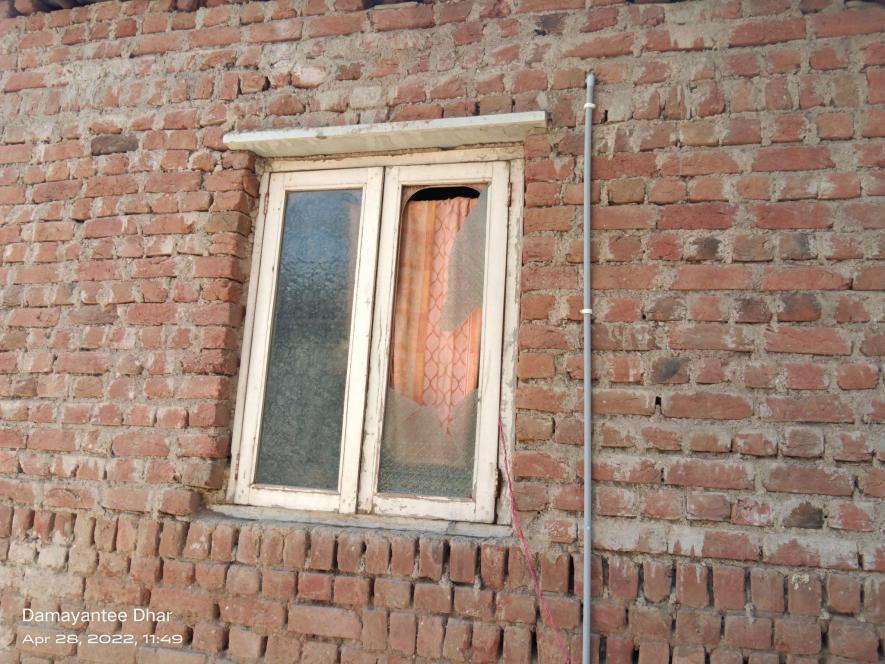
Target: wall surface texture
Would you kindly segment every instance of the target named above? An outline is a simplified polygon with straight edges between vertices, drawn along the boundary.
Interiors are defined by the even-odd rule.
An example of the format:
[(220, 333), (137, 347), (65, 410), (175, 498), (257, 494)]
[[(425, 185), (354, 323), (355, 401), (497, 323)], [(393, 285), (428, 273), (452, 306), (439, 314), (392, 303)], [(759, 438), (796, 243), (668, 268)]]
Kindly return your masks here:
[[(232, 519), (206, 509), (224, 500), (258, 182), (255, 157), (225, 150), (220, 137), (229, 130), (377, 122), (546, 109), (550, 130), (524, 142), (526, 175), (515, 455), (516, 497), (553, 616), (574, 656), (580, 655), (582, 537), (580, 249), (583, 80), (588, 69), (598, 76), (594, 157), (594, 633), (594, 651), (609, 664), (800, 664), (880, 661), (885, 633), (885, 425), (882, 366), (885, 306), (885, 7), (832, 0), (698, 0), (659, 5), (577, 0), (470, 0), (365, 8), (362, 0), (285, 0), (201, 7), (135, 0), (0, 20), (0, 661), (274, 662), (563, 661), (552, 630), (543, 621), (516, 541)], [(24, 624), (21, 612), (135, 607), (174, 612), (170, 622), (98, 620)], [(89, 643), (88, 635), (131, 634), (137, 643)]]

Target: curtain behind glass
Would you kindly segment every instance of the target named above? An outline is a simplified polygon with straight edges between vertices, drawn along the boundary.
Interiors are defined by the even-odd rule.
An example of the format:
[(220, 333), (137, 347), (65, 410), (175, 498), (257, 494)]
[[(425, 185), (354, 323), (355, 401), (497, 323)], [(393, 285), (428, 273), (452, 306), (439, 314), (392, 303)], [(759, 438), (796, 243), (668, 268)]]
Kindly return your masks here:
[(479, 199), (460, 196), (438, 200), (411, 200), (403, 207), (397, 275), (378, 488), (380, 492), (468, 498), (472, 497), (480, 352), (487, 188), (482, 186)]

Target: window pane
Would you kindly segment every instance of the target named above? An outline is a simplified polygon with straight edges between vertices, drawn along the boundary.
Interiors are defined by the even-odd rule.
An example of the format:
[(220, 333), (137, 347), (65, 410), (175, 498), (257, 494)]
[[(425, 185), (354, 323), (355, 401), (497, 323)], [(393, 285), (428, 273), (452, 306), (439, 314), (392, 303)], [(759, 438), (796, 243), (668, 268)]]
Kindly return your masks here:
[(292, 192), (287, 195), (267, 373), (255, 483), (337, 491), (353, 295), (362, 191), (356, 190)]
[(392, 329), (389, 372), (382, 435), (378, 490), (383, 493), (469, 498), (473, 493), (473, 471), (475, 448), (482, 309), (487, 187), (481, 185), (468, 194), (463, 188), (423, 190), (412, 196), (403, 208)]

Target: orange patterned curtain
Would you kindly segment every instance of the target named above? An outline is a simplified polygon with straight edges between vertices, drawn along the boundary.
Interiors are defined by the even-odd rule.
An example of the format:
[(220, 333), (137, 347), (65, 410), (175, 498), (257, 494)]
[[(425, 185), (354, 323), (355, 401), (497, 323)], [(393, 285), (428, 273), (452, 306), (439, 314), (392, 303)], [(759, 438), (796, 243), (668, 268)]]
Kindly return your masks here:
[(410, 200), (404, 208), (396, 298), (394, 308), (393, 337), (389, 386), (411, 401), (436, 409), (442, 428), (448, 432), (454, 408), (477, 388), (482, 317), (481, 307), (474, 309), (452, 329), (445, 329), (444, 307), (450, 296), (449, 289), (450, 260), (457, 234), (479, 199), (459, 197), (441, 200)]

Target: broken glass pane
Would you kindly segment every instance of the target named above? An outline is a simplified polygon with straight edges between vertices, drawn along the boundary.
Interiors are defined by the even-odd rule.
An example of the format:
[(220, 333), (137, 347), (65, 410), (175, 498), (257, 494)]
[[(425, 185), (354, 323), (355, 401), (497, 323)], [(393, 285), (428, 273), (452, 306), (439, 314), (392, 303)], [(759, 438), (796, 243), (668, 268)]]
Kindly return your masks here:
[(447, 197), (445, 189), (423, 190), (409, 199), (402, 214), (390, 354), (390, 363), (382, 435), (378, 490), (383, 493), (466, 498), (472, 497), (477, 412), (480, 345), (483, 320), (482, 308), (487, 186), (480, 186), (468, 196), (460, 186)]

